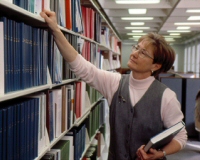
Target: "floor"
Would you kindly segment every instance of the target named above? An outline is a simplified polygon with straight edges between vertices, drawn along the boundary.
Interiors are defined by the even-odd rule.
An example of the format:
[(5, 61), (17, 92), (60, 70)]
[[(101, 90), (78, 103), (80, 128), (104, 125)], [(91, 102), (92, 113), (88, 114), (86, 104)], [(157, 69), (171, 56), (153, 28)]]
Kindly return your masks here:
[(198, 140), (188, 140), (187, 144), (185, 148), (179, 152), (175, 154), (167, 156), (167, 160), (200, 160), (200, 141)]

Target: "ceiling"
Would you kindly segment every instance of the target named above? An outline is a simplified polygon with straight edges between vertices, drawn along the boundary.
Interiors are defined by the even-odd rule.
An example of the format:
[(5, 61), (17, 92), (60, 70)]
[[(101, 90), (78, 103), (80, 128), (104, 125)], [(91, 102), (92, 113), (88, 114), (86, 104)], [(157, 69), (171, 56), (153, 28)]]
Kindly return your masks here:
[[(105, 16), (107, 17), (120, 39), (125, 42), (133, 41), (133, 35), (126, 35), (131, 33), (135, 35), (140, 34), (132, 32), (138, 30), (143, 30), (143, 33), (156, 32), (165, 36), (169, 36), (171, 32), (167, 32), (170, 30), (175, 30), (174, 33), (180, 33), (180, 35), (172, 40), (168, 40), (169, 42), (174, 43), (182, 43), (190, 38), (195, 36), (200, 33), (200, 23), (197, 25), (183, 25), (179, 26), (174, 23), (181, 22), (200, 22), (200, 20), (186, 20), (191, 16), (200, 16), (200, 12), (198, 13), (190, 13), (185, 11), (188, 9), (200, 9), (200, 0), (160, 0), (160, 2), (155, 4), (118, 4), (113, 0), (97, 0), (103, 12), (105, 12)], [(146, 9), (146, 14), (129, 14), (128, 9)], [(188, 32), (183, 32), (183, 30), (177, 30), (177, 27), (182, 27), (184, 26), (190, 27)], [(138, 20), (122, 20), (121, 17), (138, 17)], [(144, 22), (144, 25), (140, 25), (136, 26), (131, 25), (131, 22)], [(153, 17), (153, 20), (141, 20), (141, 17)], [(140, 27), (137, 29), (125, 29), (125, 27)], [(142, 29), (142, 27), (149, 27), (149, 29)], [(140, 2), (143, 0), (135, 0)], [(132, 0), (127, 0), (130, 1)], [(149, 0), (144, 0), (147, 1)]]

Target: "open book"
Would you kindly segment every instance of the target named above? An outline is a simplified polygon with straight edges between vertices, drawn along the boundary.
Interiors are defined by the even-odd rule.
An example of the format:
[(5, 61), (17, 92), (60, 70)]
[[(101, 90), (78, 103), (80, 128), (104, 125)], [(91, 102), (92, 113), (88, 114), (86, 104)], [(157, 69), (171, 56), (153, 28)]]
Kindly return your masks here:
[(149, 142), (145, 145), (144, 150), (146, 152), (148, 152), (150, 148), (159, 149), (160, 149), (171, 141), (174, 137), (185, 125), (186, 124), (182, 121), (181, 121), (167, 129), (158, 134), (151, 138)]

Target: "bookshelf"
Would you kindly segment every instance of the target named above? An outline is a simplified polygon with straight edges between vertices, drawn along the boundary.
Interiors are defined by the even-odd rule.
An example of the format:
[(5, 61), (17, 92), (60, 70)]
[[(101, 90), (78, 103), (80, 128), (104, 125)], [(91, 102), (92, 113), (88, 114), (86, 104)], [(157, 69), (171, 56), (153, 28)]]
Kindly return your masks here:
[[(66, 93), (62, 90), (63, 86), (67, 88), (67, 85), (75, 85), (80, 79), (75, 77), (72, 72), (68, 74), (72, 77), (64, 78), (64, 62), (61, 56), (58, 56), (58, 60), (62, 60), (59, 71), (60, 71), (60, 75), (56, 73), (61, 77), (58, 81), (54, 79), (53, 67), (49, 63), (47, 53), (46, 55), (48, 45), (51, 45), (55, 47), (53, 43), (49, 43), (53, 41), (46, 41), (49, 35), (44, 19), (40, 17), (40, 16), (18, 6), (7, 0), (0, 0), (0, 16), (6, 17), (7, 19), (11, 20), (11, 24), (16, 25), (16, 23), (21, 23), (26, 24), (32, 33), (34, 29), (42, 35), (47, 34), (43, 37), (42, 46), (42, 51), (41, 55), (43, 59), (46, 59), (45, 63), (37, 64), (40, 68), (44, 68), (43, 72), (45, 76), (42, 78), (44, 82), (33, 85), (35, 80), (32, 72), (28, 73), (32, 76), (27, 76), (24, 82), (28, 81), (31, 84), (23, 88), (19, 88), (5, 92), (3, 88), (5, 87), (1, 80), (0, 84), (0, 115), (7, 114), (7, 107), (14, 109), (11, 114), (13, 121), (9, 122), (16, 127), (8, 131), (8, 133), (16, 132), (19, 136), (21, 132), (16, 131), (19, 130), (17, 120), (20, 120), (20, 114), (15, 113), (16, 109), (22, 110), (18, 106), (22, 104), (25, 110), (23, 113), (27, 110), (28, 115), (24, 117), (27, 123), (29, 123), (35, 127), (34, 129), (39, 128), (37, 125), (42, 125), (43, 129), (35, 130), (25, 124), (23, 126), (25, 130), (24, 135), (29, 133), (37, 137), (38, 135), (37, 131), (43, 134), (44, 143), (42, 149), (38, 151), (37, 141), (32, 144), (35, 140), (31, 138), (31, 135), (26, 136), (26, 140), (18, 138), (18, 141), (23, 140), (23, 145), (28, 145), (28, 150), (27, 154), (25, 150), (21, 151), (19, 145), (14, 141), (2, 142), (2, 144), (12, 144), (10, 148), (8, 147), (0, 148), (2, 155), (0, 153), (0, 159), (9, 156), (5, 153), (5, 149), (15, 156), (22, 158), (17, 153), (17, 151), (21, 154), (25, 153), (24, 156), (28, 159), (33, 159), (37, 160), (42, 159), (44, 155), (69, 133), (75, 128), (80, 128), (80, 126), (84, 126), (84, 124), (92, 112), (93, 108), (97, 108), (102, 102), (103, 97), (92, 88), (86, 89), (84, 90), (85, 94), (84, 98), (85, 107), (79, 118), (73, 118), (77, 116), (72, 112), (73, 121), (70, 126), (66, 127), (62, 132), (51, 140), (50, 139), (49, 131), (46, 125), (47, 119), (43, 118), (42, 120), (40, 111), (43, 110), (43, 115), (47, 118), (47, 111), (46, 109), (48, 100), (48, 96), (47, 92), (53, 92), (54, 90), (58, 90), (63, 93)], [(97, 41), (95, 39), (69, 29), (60, 25), (59, 27), (68, 39), (71, 44), (77, 49), (78, 39), (81, 39), (97, 48), (91, 53), (94, 59), (93, 53), (101, 55), (100, 51), (107, 51), (112, 52), (112, 56), (120, 56), (120, 51), (114, 47), (118, 43), (110, 46), (101, 43), (101, 40)], [(105, 137), (101, 131), (102, 125), (101, 123), (96, 129), (93, 136), (89, 138), (88, 132), (88, 128), (82, 130), (86, 130), (86, 133), (82, 133), (86, 138), (85, 143), (80, 159), (82, 159), (90, 146), (95, 140), (95, 135), (100, 132), (101, 135), (101, 143), (104, 147), (101, 148), (102, 155), (106, 156), (108, 147), (106, 143), (108, 137), (109, 139), (108, 132)], [(0, 116), (0, 133), (2, 128), (6, 127), (8, 122)], [(34, 102), (35, 111), (30, 113), (31, 109), (32, 103), (28, 101), (23, 101), (26, 99), (32, 100), (30, 96), (35, 96), (33, 104)], [(98, 12), (101, 18), (105, 18), (96, 7), (92, 0), (90, 6), (92, 5), (95, 12)], [(4, 80), (7, 84), (15, 83), (15, 77), (11, 74), (13, 76), (13, 80), (8, 82), (9, 78)], [(33, 59), (26, 59), (23, 63), (29, 64), (35, 60)], [(19, 46), (13, 42), (9, 47), (13, 47)], [(4, 70), (0, 70), (0, 75), (4, 77)], [(34, 115), (35, 121), (29, 121), (31, 119), (31, 115)], [(34, 147), (34, 155), (30, 151), (31, 147)], [(12, 137), (6, 138), (7, 140), (15, 138), (13, 133)], [(19, 36), (16, 31), (10, 33), (15, 33), (14, 36)], [(40, 73), (33, 70), (29, 69), (38, 75)], [(20, 53), (14, 51), (15, 56), (22, 53)], [(55, 52), (49, 55), (51, 56), (55, 56)], [(5, 56), (1, 51), (0, 56)], [(13, 150), (18, 145), (18, 150)], [(5, 40), (2, 37), (0, 43)], [(4, 138), (5, 134), (0, 134)], [(5, 113), (1, 112), (4, 108)], [(40, 116), (39, 122), (36, 121)], [(98, 157), (98, 159), (103, 159), (102, 157)], [(24, 35), (23, 31), (20, 35)], [(29, 51), (32, 53), (34, 49)], [(63, 123), (62, 119), (59, 123)], [(32, 46), (35, 43), (31, 42)], [(71, 99), (70, 104), (72, 103), (72, 97)], [(13, 57), (11, 53), (10, 57)], [(59, 98), (63, 100), (62, 97)], [(57, 110), (53, 112), (57, 112)]]

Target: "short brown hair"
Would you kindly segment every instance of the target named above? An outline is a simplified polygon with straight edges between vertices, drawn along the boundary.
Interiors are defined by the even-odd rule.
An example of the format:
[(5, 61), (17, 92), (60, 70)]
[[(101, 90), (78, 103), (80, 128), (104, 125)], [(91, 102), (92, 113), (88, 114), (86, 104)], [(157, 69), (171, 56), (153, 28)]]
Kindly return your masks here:
[(160, 35), (156, 33), (151, 32), (146, 35), (142, 36), (138, 41), (139, 44), (141, 41), (145, 41), (150, 42), (146, 45), (151, 45), (153, 48), (154, 59), (153, 63), (155, 63), (162, 64), (161, 68), (153, 73), (152, 75), (155, 77), (157, 77), (159, 73), (168, 71), (172, 66), (174, 62), (175, 58), (175, 53), (171, 46), (167, 43), (163, 36)]

